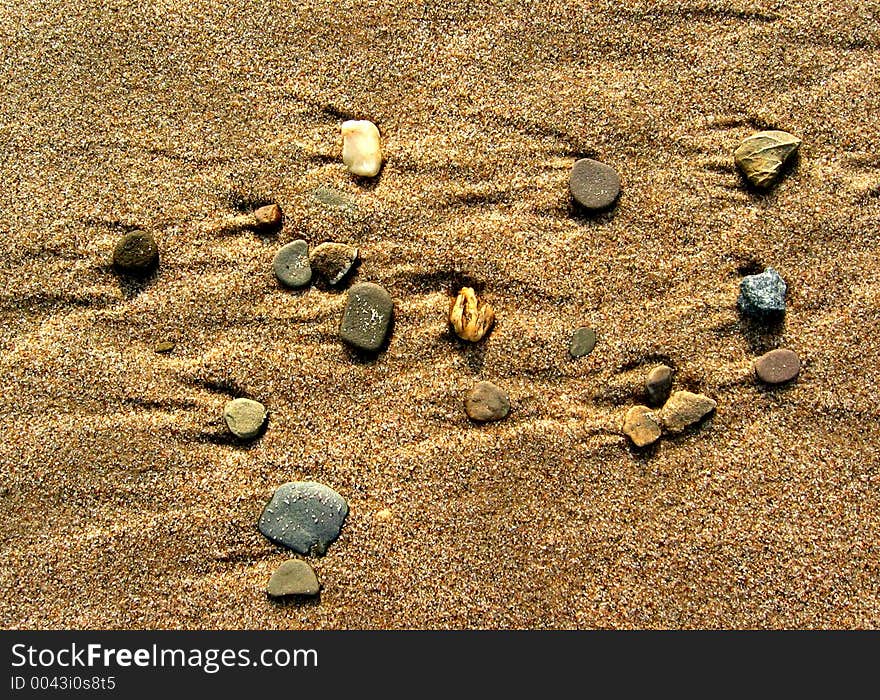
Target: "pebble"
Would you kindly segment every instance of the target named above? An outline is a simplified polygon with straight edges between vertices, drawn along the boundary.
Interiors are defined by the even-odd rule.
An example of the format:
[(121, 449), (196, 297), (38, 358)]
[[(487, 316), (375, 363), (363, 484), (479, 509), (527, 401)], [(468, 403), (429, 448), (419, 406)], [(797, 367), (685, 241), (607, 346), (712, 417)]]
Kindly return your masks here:
[(172, 351), (176, 346), (175, 342), (171, 341), (161, 341), (156, 344), (153, 349), (155, 353), (168, 353)]
[(344, 310), (339, 333), (343, 340), (356, 347), (371, 352), (379, 349), (385, 341), (393, 314), (393, 302), (389, 293), (380, 285), (368, 282), (355, 285), (349, 290), (347, 302)]
[(290, 559), (279, 566), (270, 578), (267, 588), (267, 593), (270, 597), (277, 598), (296, 595), (309, 596), (314, 596), (319, 593), (320, 587), (317, 577), (312, 567), (305, 561), (298, 559)]
[(259, 531), (272, 541), (290, 548), (303, 555), (309, 554), (313, 549), (319, 554), (324, 554), (329, 546), (338, 536), (348, 513), (348, 504), (336, 491), (322, 484), (314, 482), (288, 482), (277, 489), (261, 515), (258, 525)]
[(666, 365), (658, 365), (652, 369), (647, 378), (645, 386), (649, 401), (653, 405), (662, 405), (668, 398), (671, 390), (673, 369)]
[(229, 429), (235, 436), (241, 439), (251, 439), (259, 435), (267, 419), (267, 412), (262, 403), (246, 398), (237, 398), (228, 402), (224, 409), (224, 418)]
[(276, 254), (273, 263), (274, 272), (278, 280), (283, 284), (292, 288), (298, 288), (308, 285), (311, 280), (312, 272), (309, 259), (308, 242), (300, 239), (287, 244), (281, 247)]
[(253, 227), (258, 230), (273, 230), (281, 227), (283, 215), (279, 204), (270, 204), (257, 208), (253, 213)]
[(357, 259), (359, 251), (356, 247), (347, 244), (332, 242), (326, 242), (318, 245), (309, 256), (310, 265), (314, 272), (326, 279), (330, 285), (338, 284), (349, 273)]
[(570, 344), (569, 351), (570, 355), (575, 358), (585, 356), (592, 352), (597, 342), (597, 337), (596, 333), (592, 328), (586, 327), (580, 327), (573, 333)]
[(121, 271), (133, 274), (143, 274), (149, 272), (158, 264), (159, 258), (158, 248), (155, 240), (151, 234), (139, 230), (128, 233), (120, 239), (115, 247), (113, 255), (113, 265)]
[(366, 120), (349, 120), (342, 123), (341, 130), (343, 140), (342, 159), (344, 164), (352, 174), (367, 177), (372, 177), (378, 174), (382, 165), (382, 153), (379, 130), (374, 123)]
[(380, 510), (376, 512), (375, 517), (378, 521), (386, 522), (392, 519), (393, 515), (390, 509), (385, 508)]
[(464, 402), (467, 415), (473, 420), (480, 422), (487, 422), (501, 420), (509, 414), (510, 408), (509, 397), (505, 391), (490, 381), (480, 381), (472, 387), (466, 396)]
[(659, 413), (660, 422), (665, 429), (674, 433), (682, 432), (687, 427), (698, 422), (716, 408), (717, 402), (702, 394), (697, 394), (686, 391), (677, 391), (672, 394)]
[(784, 280), (772, 267), (768, 267), (763, 273), (747, 276), (742, 279), (740, 285), (740, 293), (737, 304), (741, 312), (749, 316), (759, 319), (771, 319), (780, 317), (784, 314), (786, 309), (785, 298), (787, 286)]
[(749, 181), (757, 187), (766, 188), (772, 185), (778, 178), (786, 162), (798, 149), (802, 142), (799, 138), (782, 131), (772, 130), (759, 132), (743, 140), (734, 153), (734, 159), (737, 166)]
[(801, 364), (798, 355), (790, 349), (781, 348), (772, 350), (758, 358), (755, 363), (755, 373), (760, 380), (769, 384), (781, 384), (792, 380), (798, 376)]
[(569, 190), (575, 202), (588, 211), (597, 212), (608, 208), (616, 201), (620, 193), (620, 180), (618, 174), (612, 167), (592, 159), (586, 158), (575, 161), (572, 168), (569, 181)]
[(638, 447), (644, 447), (653, 443), (661, 437), (661, 426), (656, 414), (649, 407), (638, 405), (629, 409), (624, 419), (622, 430), (632, 441)]
[(449, 321), (457, 335), (462, 339), (474, 342), (481, 340), (493, 325), (495, 318), (494, 308), (489, 304), (478, 300), (474, 290), (468, 286), (461, 289), (457, 297), (453, 301), (450, 308)]

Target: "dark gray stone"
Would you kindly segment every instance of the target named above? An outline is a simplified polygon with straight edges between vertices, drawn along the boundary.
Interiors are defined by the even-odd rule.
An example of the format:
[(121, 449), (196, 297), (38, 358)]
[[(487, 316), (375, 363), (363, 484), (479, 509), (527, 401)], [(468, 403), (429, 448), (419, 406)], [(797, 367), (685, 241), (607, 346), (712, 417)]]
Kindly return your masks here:
[(134, 231), (121, 238), (114, 249), (113, 258), (113, 263), (116, 269), (129, 274), (138, 275), (148, 273), (158, 265), (159, 259), (159, 254), (156, 242), (152, 235), (144, 231)]
[(605, 210), (615, 203), (620, 193), (620, 181), (617, 172), (611, 167), (603, 163), (587, 158), (575, 161), (570, 175), (569, 188), (572, 197), (577, 204), (587, 211), (594, 212)]
[(673, 370), (666, 365), (658, 365), (651, 370), (646, 381), (646, 389), (649, 401), (651, 405), (656, 406), (663, 404), (669, 396), (671, 390)]
[(581, 327), (574, 332), (571, 339), (569, 350), (571, 356), (576, 358), (589, 354), (595, 347), (597, 340), (596, 332), (592, 328), (586, 327)]
[(358, 348), (369, 351), (376, 351), (382, 346), (388, 332), (393, 313), (393, 301), (388, 292), (382, 287), (373, 283), (359, 283), (350, 289), (340, 328), (340, 337), (348, 343)]
[(308, 285), (311, 280), (312, 274), (309, 258), (309, 250), (308, 243), (304, 240), (297, 240), (283, 246), (277, 252), (273, 262), (273, 269), (278, 280), (288, 287), (296, 288)]
[(747, 276), (742, 279), (740, 286), (740, 293), (737, 304), (741, 312), (750, 317), (763, 320), (769, 320), (783, 316), (786, 310), (785, 297), (787, 286), (783, 279), (772, 267), (768, 267), (763, 273)]
[(314, 549), (319, 554), (325, 553), (328, 546), (337, 538), (348, 513), (348, 506), (345, 500), (333, 489), (316, 482), (289, 482), (278, 488), (261, 515), (258, 525), (260, 531), (269, 539), (305, 555)]

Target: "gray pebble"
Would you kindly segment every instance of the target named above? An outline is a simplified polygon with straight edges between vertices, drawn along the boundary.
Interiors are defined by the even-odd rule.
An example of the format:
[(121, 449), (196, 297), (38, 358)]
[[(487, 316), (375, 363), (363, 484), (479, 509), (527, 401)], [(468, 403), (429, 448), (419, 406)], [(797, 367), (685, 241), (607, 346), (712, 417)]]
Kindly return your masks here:
[(758, 319), (765, 320), (781, 317), (786, 311), (785, 297), (787, 286), (784, 280), (772, 267), (768, 267), (763, 273), (747, 276), (742, 279), (740, 286), (740, 293), (737, 304), (740, 311), (748, 316)]
[(296, 288), (308, 285), (311, 279), (312, 273), (309, 258), (308, 243), (304, 240), (297, 240), (283, 246), (276, 254), (273, 264), (275, 274), (279, 281), (289, 287)]
[(571, 339), (569, 350), (570, 355), (575, 358), (587, 355), (594, 349), (597, 341), (597, 337), (596, 333), (592, 328), (586, 327), (581, 327), (574, 332)]
[(616, 201), (620, 193), (620, 181), (617, 172), (611, 167), (594, 159), (584, 158), (575, 162), (571, 171), (569, 183), (569, 189), (573, 199), (584, 209), (591, 212), (597, 212), (608, 208)]
[(347, 303), (344, 310), (339, 333), (341, 338), (348, 343), (363, 350), (374, 351), (378, 350), (384, 342), (389, 329), (393, 313), (393, 301), (388, 292), (382, 287), (373, 283), (361, 283), (353, 286), (349, 291)]
[(474, 421), (485, 422), (500, 420), (506, 417), (510, 410), (509, 397), (505, 391), (490, 381), (480, 381), (469, 391), (465, 399), (465, 409), (468, 416)]
[(274, 542), (284, 545), (305, 556), (314, 548), (317, 553), (324, 554), (327, 548), (338, 536), (348, 513), (348, 506), (345, 500), (333, 489), (316, 482), (289, 482), (278, 488), (264, 510), (259, 520), (258, 526), (261, 533)]

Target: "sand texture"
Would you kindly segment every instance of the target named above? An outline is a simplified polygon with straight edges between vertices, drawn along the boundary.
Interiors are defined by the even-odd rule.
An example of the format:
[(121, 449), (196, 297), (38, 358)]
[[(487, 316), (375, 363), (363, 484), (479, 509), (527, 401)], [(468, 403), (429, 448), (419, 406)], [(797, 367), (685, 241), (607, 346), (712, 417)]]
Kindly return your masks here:
[[(0, 8), (0, 485), (0, 626), (32, 628), (394, 628), (880, 627), (880, 264), (880, 3), (868, 0), (491, 2), (168, 0), (153, 3), (22, 0)], [(289, 554), (260, 535), (256, 521), (277, 485), (295, 480), (323, 482), (345, 496), (351, 509), (339, 539), (312, 563), (324, 588), (318, 601), (276, 603), (266, 599), (266, 582)], [(718, 403), (706, 423), (638, 452), (619, 431), (652, 366), (662, 362), (676, 369), (674, 389), (704, 393)], [(341, 291), (319, 285), (295, 292), (276, 283), (271, 266), (276, 249), (297, 238), (355, 244), (363, 261)], [(348, 285), (376, 281), (393, 294), (396, 316), (388, 348), (372, 361), (356, 355), (337, 338)], [(798, 160), (766, 195), (745, 186), (731, 155), (743, 138), (761, 129), (783, 129), (803, 139)], [(619, 171), (623, 192), (615, 209), (590, 219), (571, 211), (567, 174), (579, 156), (598, 159)], [(735, 308), (740, 279), (767, 266), (776, 268), (789, 285), (785, 323), (771, 330), (745, 321)], [(386, 164), (377, 179), (358, 181), (342, 167), (340, 125), (346, 119), (371, 119), (382, 131)], [(109, 266), (117, 239), (139, 227), (155, 235), (162, 260), (156, 276), (136, 285)], [(479, 344), (457, 340), (446, 323), (452, 295), (467, 284), (495, 307), (496, 326)], [(263, 437), (241, 446), (225, 430), (223, 405), (238, 395), (261, 401), (271, 414)], [(208, 229), (203, 222), (276, 200), (286, 213), (283, 229), (274, 235)], [(510, 416), (478, 426), (463, 413), (464, 394), (479, 379), (494, 382), (510, 394)], [(759, 387), (751, 369), (756, 356), (781, 345), (797, 351), (804, 365), (794, 384)], [(596, 349), (577, 361), (567, 355), (572, 331), (585, 324), (598, 330)], [(177, 343), (170, 353), (153, 352), (166, 339)]]

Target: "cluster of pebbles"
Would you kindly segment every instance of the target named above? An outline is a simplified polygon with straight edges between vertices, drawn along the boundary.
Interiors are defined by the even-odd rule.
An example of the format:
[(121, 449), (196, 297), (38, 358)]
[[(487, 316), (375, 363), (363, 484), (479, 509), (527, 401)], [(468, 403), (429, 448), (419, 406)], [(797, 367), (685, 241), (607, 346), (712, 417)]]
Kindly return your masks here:
[[(347, 501), (330, 487), (314, 482), (289, 482), (278, 488), (264, 509), (257, 526), (268, 539), (303, 556), (323, 554), (339, 534), (349, 511)], [(639, 449), (653, 444), (664, 434), (679, 434), (701, 422), (716, 409), (716, 401), (706, 395), (682, 390), (672, 392), (673, 368), (659, 364), (648, 373), (643, 389), (649, 405), (633, 405), (625, 414), (620, 431)], [(344, 242), (324, 242), (311, 249), (307, 240), (299, 239), (281, 246), (273, 260), (273, 272), (280, 283), (291, 290), (308, 287), (316, 277), (335, 289), (342, 286), (359, 260), (360, 250)], [(374, 282), (361, 282), (350, 287), (339, 326), (339, 337), (356, 350), (378, 353), (386, 342), (394, 311), (393, 299), (386, 289)], [(734, 152), (735, 164), (753, 187), (763, 189), (772, 186), (802, 142), (782, 131), (765, 131), (746, 138)], [(576, 210), (589, 216), (604, 212), (618, 201), (622, 189), (619, 175), (610, 165), (588, 158), (575, 161), (569, 177), (569, 191)], [(742, 315), (759, 324), (776, 324), (784, 315), (787, 284), (773, 268), (742, 279), (737, 306)], [(342, 123), (342, 162), (355, 178), (373, 178), (382, 170), (383, 158), (379, 131), (371, 121), (352, 120)], [(448, 319), (451, 328), (460, 340), (476, 344), (489, 334), (495, 321), (495, 310), (467, 286), (451, 301)], [(159, 248), (151, 233), (137, 229), (120, 238), (113, 253), (113, 267), (122, 274), (145, 277), (159, 266)], [(294, 558), (284, 562), (272, 575), (266, 591), (273, 598), (317, 595), (321, 587), (315, 571), (307, 561)], [(507, 391), (489, 381), (479, 381), (464, 396), (464, 411), (473, 422), (484, 423), (505, 419), (512, 409)], [(230, 433), (240, 440), (255, 440), (265, 431), (269, 416), (263, 403), (241, 396), (226, 403), (223, 416)], [(203, 224), (207, 230), (264, 232), (281, 229), (284, 214), (276, 202), (242, 215), (229, 216)], [(769, 386), (792, 381), (800, 372), (800, 361), (795, 351), (779, 347), (754, 360), (755, 376)], [(596, 330), (585, 326), (573, 331), (568, 351), (573, 359), (589, 355), (597, 344)], [(174, 343), (163, 343), (153, 349), (157, 352), (172, 352)]]

